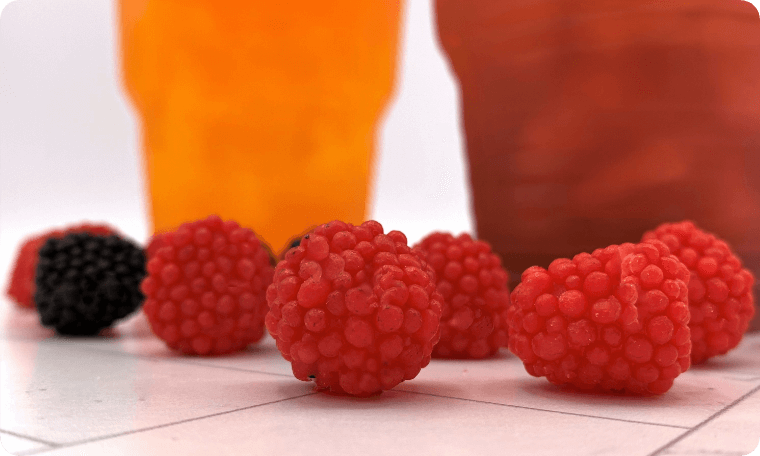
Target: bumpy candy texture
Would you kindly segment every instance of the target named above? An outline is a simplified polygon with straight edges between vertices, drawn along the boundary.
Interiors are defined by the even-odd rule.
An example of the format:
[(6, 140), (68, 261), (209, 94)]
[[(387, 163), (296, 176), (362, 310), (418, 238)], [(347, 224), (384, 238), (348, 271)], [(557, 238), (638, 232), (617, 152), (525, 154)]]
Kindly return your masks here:
[(265, 297), (266, 287), (271, 283), (273, 272), (270, 256), (254, 232), (231, 220), (224, 221), (216, 215), (205, 219), (183, 224), (177, 230), (156, 235), (151, 241), (148, 248), (147, 276), (140, 287), (147, 297), (143, 309), (154, 333), (170, 347), (186, 354), (205, 355), (217, 355), (238, 351), (262, 338), (264, 331), (264, 319), (267, 309)]
[(335, 221), (317, 227), (303, 238), (299, 246), (290, 249), (276, 268), (274, 281), (267, 291), (267, 298), (270, 308), (266, 318), (266, 324), (284, 358), (291, 362), (294, 375), (302, 381), (313, 380), (318, 388), (340, 394), (366, 396), (390, 389), (403, 381), (412, 379), (429, 363), (433, 346), (438, 340), (442, 298), (435, 288), (435, 273), (419, 254), (411, 250), (403, 233), (394, 230), (384, 235), (382, 226), (374, 220), (357, 226)]
[(500, 347), (507, 347), (508, 333), (506, 314), (510, 304), (509, 290), (507, 286), (508, 274), (501, 265), (501, 259), (492, 252), (490, 245), (484, 241), (472, 239), (470, 235), (463, 233), (456, 237), (449, 233), (435, 232), (424, 238), (414, 249), (423, 253), (426, 259), (436, 272), (438, 290), (444, 299), (440, 326), (441, 336), (433, 351), (433, 357), (466, 358), (482, 358), (495, 354)]
[(50, 237), (39, 250), (39, 260), (37, 265), (35, 301), (42, 325), (56, 329), (59, 334), (74, 335), (93, 335), (137, 310), (145, 298), (138, 287), (145, 274), (145, 256), (143, 250), (132, 242), (116, 235), (103, 236), (86, 233), (73, 233), (60, 238)]
[(534, 376), (544, 376), (553, 384), (569, 384), (579, 388), (629, 392), (635, 394), (661, 394), (668, 390), (677, 376), (689, 368), (691, 347), (689, 328), (688, 288), (689, 272), (685, 265), (672, 255), (664, 243), (655, 240), (636, 244), (614, 245), (588, 253), (577, 254), (573, 259), (557, 259), (550, 264), (548, 270), (537, 266), (529, 268), (522, 274), (521, 282), (512, 293), (512, 305), (508, 311), (509, 349), (523, 361), (527, 371)]
[(50, 238), (60, 238), (70, 233), (87, 232), (96, 235), (107, 235), (117, 233), (114, 229), (106, 225), (85, 223), (61, 229), (52, 230), (29, 238), (24, 241), (19, 249), (12, 271), (6, 294), (21, 308), (34, 308), (35, 276), (40, 247)]
[(747, 330), (755, 312), (753, 289), (754, 277), (750, 271), (742, 267), (742, 262), (732, 251), (726, 242), (698, 228), (690, 220), (678, 223), (666, 223), (643, 235), (643, 239), (658, 239), (666, 244), (674, 255), (678, 257), (689, 269), (691, 273), (689, 284), (689, 303), (691, 318), (689, 322), (692, 344), (692, 363), (701, 363), (714, 356), (724, 354), (737, 346)]

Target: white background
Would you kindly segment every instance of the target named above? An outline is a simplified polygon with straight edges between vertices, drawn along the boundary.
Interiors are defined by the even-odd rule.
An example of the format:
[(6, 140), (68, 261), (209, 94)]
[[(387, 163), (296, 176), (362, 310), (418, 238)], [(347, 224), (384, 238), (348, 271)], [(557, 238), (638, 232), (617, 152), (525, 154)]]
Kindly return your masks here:
[[(148, 236), (138, 146), (139, 136), (132, 107), (122, 92), (118, 66), (115, 0), (18, 0), (7, 4), (0, 18), (0, 258), (7, 259), (23, 236), (85, 219), (109, 222), (141, 242)], [(401, 229), (413, 242), (434, 228), (463, 231), (472, 229), (459, 126), (456, 86), (434, 36), (430, 1), (412, 0), (406, 4), (403, 48), (397, 91), (378, 136), (380, 156), (372, 216), (389, 229)]]

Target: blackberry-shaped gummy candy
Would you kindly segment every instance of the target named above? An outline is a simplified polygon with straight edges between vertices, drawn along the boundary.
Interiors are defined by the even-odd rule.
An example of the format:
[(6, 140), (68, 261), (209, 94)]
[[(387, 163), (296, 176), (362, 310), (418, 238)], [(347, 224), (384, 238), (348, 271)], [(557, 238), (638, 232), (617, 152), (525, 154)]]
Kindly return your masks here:
[(59, 238), (69, 233), (80, 232), (88, 232), (95, 235), (107, 235), (117, 233), (112, 227), (102, 224), (83, 223), (59, 229), (51, 230), (28, 238), (21, 244), (13, 266), (6, 294), (20, 307), (34, 309), (35, 279), (36, 270), (40, 247), (51, 237)]
[(73, 233), (60, 238), (49, 238), (39, 250), (39, 260), (37, 265), (35, 301), (42, 325), (54, 328), (59, 334), (74, 335), (93, 335), (117, 321), (128, 316), (139, 308), (145, 298), (138, 287), (145, 274), (145, 257), (142, 249), (131, 241), (116, 235), (103, 236), (86, 233)]

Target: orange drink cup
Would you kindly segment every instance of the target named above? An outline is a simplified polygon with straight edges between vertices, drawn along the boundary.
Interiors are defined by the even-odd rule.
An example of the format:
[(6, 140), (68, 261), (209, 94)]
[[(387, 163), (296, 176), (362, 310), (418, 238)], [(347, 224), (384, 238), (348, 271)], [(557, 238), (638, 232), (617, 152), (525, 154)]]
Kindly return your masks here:
[(172, 229), (183, 222), (215, 214), (255, 230), (276, 251), (284, 248), (288, 240), (311, 226), (336, 219), (359, 224), (365, 219), (371, 181), (375, 133), (378, 121), (391, 96), (396, 66), (401, 2), (382, 0), (353, 0), (276, 2), (199, 0), (185, 1), (119, 0), (123, 75), (127, 91), (142, 120), (142, 143), (154, 232)]

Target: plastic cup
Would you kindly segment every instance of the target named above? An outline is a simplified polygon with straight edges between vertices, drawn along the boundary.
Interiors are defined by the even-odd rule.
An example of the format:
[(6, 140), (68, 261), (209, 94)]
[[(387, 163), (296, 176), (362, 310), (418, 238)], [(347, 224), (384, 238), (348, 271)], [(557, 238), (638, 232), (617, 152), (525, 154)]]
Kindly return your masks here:
[(375, 136), (378, 121), (391, 96), (396, 68), (401, 2), (381, 0), (315, 2), (302, 0), (286, 2), (195, 0), (187, 2), (171, 1), (119, 0), (123, 76), (127, 90), (141, 118), (143, 150), (153, 232), (166, 231), (188, 221), (215, 214), (255, 230), (275, 251), (283, 249), (289, 239), (314, 225), (336, 219), (359, 224), (365, 219), (371, 186)]
[(460, 84), (474, 211), (478, 236), (491, 242), (517, 280), (522, 271), (532, 265), (548, 266), (551, 260), (623, 242), (637, 242), (643, 233), (662, 223), (687, 219), (727, 240), (756, 276), (760, 276), (760, 18), (752, 4), (737, 0), (660, 1), (497, 0), (436, 0), (438, 35)]

